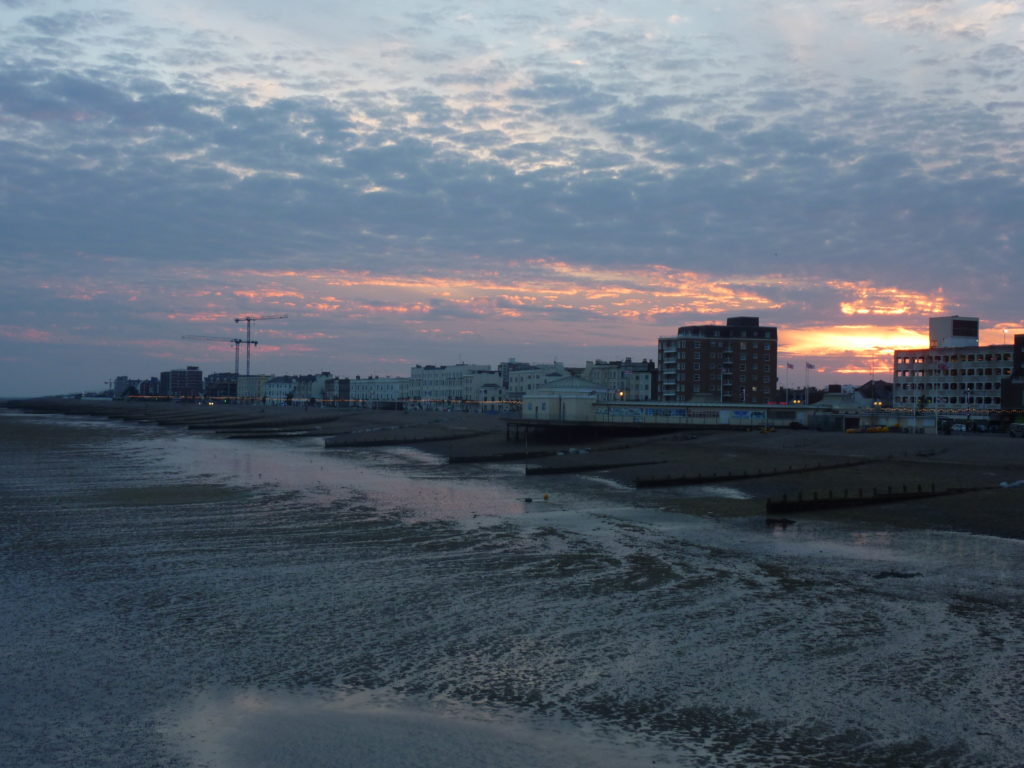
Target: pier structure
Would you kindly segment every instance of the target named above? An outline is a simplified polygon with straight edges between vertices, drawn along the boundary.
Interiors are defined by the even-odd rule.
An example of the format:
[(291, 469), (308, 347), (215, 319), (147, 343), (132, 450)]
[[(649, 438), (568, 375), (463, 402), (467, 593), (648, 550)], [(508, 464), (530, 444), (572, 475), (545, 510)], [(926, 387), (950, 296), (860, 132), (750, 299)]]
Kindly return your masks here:
[(536, 432), (580, 431), (601, 432), (643, 432), (690, 429), (811, 429), (823, 431), (867, 430), (875, 431), (896, 430), (918, 433), (936, 433), (939, 420), (936, 413), (907, 409), (880, 408), (838, 408), (834, 405), (748, 404), (701, 402), (664, 402), (652, 401), (632, 402), (610, 399), (600, 390), (578, 380), (524, 395), (521, 415), (506, 419), (506, 437), (513, 439)]

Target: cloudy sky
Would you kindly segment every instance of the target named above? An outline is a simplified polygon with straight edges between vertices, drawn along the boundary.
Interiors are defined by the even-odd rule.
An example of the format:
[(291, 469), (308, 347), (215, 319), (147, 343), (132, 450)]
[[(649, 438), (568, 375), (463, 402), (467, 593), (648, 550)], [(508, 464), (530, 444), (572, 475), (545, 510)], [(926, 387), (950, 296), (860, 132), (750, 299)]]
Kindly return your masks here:
[(986, 343), (1024, 326), (1024, 4), (957, 0), (688, 0), (453, 2), (269, 0), (0, 0), (0, 395), (95, 389), (117, 374), (141, 377), (193, 363), (209, 372), (233, 369), (233, 345), (182, 340), (183, 334), (234, 338), (242, 314), (289, 316), (255, 324), (254, 373), (405, 374), (416, 363), (563, 361), (656, 356), (656, 340), (682, 326), (750, 314), (780, 328), (781, 358), (815, 362), (814, 384), (888, 376), (892, 348), (926, 345), (927, 316), (956, 313), (981, 317)]

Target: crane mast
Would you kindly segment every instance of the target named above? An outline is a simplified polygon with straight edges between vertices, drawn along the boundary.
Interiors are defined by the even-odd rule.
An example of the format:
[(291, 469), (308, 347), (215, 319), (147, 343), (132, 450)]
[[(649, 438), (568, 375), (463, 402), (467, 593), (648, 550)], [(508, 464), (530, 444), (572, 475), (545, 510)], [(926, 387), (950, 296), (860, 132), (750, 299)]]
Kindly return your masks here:
[(246, 337), (245, 342), (247, 346), (246, 361), (246, 376), (250, 375), (251, 361), (251, 345), (256, 342), (251, 342), (251, 331), (252, 323), (256, 321), (269, 320), (284, 319), (288, 317), (287, 315), (277, 315), (273, 316), (248, 316), (238, 317), (233, 320), (237, 323), (242, 322), (246, 322)]
[(246, 340), (239, 338), (230, 338), (194, 335), (185, 335), (180, 338), (190, 340), (210, 341), (229, 342), (235, 344), (235, 361), (234, 372), (237, 377), (239, 371), (239, 348), (241, 344), (252, 345), (258, 345), (258, 341), (252, 340)]

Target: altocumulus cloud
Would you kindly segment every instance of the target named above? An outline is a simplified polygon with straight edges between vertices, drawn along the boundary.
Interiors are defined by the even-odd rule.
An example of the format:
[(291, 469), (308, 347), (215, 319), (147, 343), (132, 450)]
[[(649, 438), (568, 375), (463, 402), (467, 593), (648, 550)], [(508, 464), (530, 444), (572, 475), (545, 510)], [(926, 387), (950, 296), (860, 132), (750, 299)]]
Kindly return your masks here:
[[(423, 279), (419, 295), (347, 295), (339, 306), (417, 306), (418, 311), (375, 328), (371, 342), (349, 348), (352, 361), (367, 359), (383, 338), (395, 344), (396, 371), (423, 348), (402, 346), (411, 314), (473, 324), (480, 351), (523, 338), (508, 325), (553, 322), (561, 329), (536, 333), (565, 358), (596, 316), (620, 322), (608, 355), (702, 317), (749, 310), (790, 329), (829, 327), (853, 315), (881, 326), (920, 325), (928, 312), (960, 310), (1010, 324), (1021, 322), (1015, 286), (1022, 277), (1021, 94), (1024, 58), (1011, 16), (961, 1), (909, 8), (889, 3), (841, 3), (760, 17), (745, 3), (691, 8), (684, 18), (674, 5), (612, 3), (584, 14), (532, 2), (452, 10), (384, 2), (372, 15), (323, 13), (299, 4), (285, 17), (270, 5), (225, 5), (207, 16), (115, 3), (70, 11), (57, 2), (8, 2), (0, 6), (4, 26), (0, 86), (0, 228), (7, 323), (47, 334), (74, 316), (84, 338), (123, 338), (132, 318), (141, 338), (184, 305), (196, 317), (226, 317), (257, 307), (290, 309), (297, 335), (323, 322), (331, 293), (291, 301), (261, 292), (259, 272), (290, 270), (301, 280), (334, 271)], [(580, 298), (588, 292), (586, 270), (618, 269), (640, 279), (697, 274), (701, 288), (666, 292), (655, 280), (626, 297), (606, 291), (570, 302), (549, 301), (536, 285), (541, 264), (574, 266)], [(467, 278), (478, 294), (446, 296), (432, 285)], [(88, 265), (76, 292), (53, 276), (77, 274), (75, 263)], [(498, 296), (479, 287), (494, 274), (511, 288)], [(193, 306), (198, 282), (210, 306)], [(86, 294), (104, 311), (83, 312)]]

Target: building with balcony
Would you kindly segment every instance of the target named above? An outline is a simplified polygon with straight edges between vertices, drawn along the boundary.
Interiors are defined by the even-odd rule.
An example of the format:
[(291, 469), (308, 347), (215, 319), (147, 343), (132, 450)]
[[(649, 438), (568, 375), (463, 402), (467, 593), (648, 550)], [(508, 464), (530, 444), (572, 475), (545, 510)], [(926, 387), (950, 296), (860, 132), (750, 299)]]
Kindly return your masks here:
[(730, 403), (766, 403), (772, 399), (777, 381), (778, 332), (776, 327), (761, 326), (758, 317), (731, 317), (724, 325), (716, 324), (679, 327), (676, 336), (658, 338), (658, 400), (683, 402), (704, 401)]

